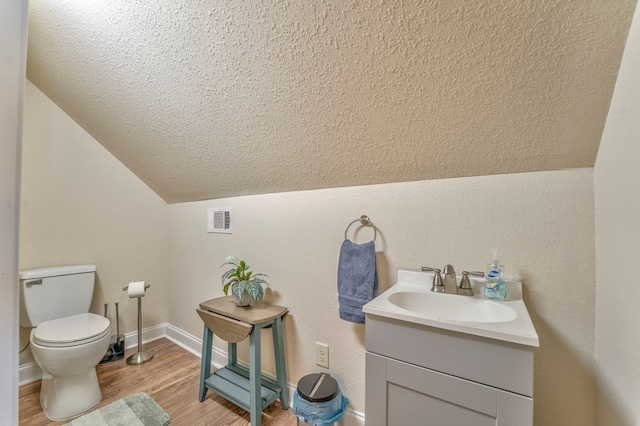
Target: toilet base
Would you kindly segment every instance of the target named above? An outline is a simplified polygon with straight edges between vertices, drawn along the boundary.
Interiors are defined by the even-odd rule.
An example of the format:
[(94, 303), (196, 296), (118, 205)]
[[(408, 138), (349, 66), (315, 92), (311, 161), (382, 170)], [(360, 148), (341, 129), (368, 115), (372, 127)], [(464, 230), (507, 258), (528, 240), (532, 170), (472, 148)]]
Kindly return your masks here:
[(50, 420), (59, 421), (78, 416), (90, 410), (94, 407), (102, 400), (102, 396), (95, 368), (86, 372), (69, 377), (57, 378), (43, 370), (40, 398), (40, 403), (45, 413)]

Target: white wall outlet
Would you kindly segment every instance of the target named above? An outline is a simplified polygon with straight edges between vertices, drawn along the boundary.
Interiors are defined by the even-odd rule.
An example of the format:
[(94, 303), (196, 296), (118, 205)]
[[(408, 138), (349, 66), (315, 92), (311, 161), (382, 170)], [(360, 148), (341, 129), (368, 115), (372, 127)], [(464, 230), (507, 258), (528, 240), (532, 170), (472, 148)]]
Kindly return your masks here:
[(329, 347), (327, 344), (316, 342), (316, 365), (329, 369)]

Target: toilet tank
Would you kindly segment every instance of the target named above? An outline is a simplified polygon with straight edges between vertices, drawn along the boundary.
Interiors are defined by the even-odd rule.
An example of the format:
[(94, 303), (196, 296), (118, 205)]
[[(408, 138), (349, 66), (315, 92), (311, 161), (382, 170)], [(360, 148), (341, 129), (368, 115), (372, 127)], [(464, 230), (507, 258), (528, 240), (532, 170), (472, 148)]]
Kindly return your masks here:
[(94, 288), (96, 265), (74, 265), (70, 266), (53, 267), (21, 271), (19, 275), (20, 285), (20, 326), (25, 327), (35, 327), (45, 321), (89, 312)]

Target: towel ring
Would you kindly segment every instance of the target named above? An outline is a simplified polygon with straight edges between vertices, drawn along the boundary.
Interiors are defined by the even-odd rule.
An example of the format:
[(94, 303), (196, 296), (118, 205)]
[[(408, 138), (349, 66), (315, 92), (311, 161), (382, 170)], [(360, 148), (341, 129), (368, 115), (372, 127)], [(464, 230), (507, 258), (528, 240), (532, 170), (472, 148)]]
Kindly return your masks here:
[(377, 229), (375, 225), (371, 222), (368, 216), (364, 215), (363, 214), (360, 218), (353, 221), (349, 224), (345, 230), (345, 239), (348, 239), (347, 234), (349, 229), (354, 223), (359, 222), (364, 226), (372, 226), (374, 231), (374, 236), (373, 241), (375, 242), (377, 235)]

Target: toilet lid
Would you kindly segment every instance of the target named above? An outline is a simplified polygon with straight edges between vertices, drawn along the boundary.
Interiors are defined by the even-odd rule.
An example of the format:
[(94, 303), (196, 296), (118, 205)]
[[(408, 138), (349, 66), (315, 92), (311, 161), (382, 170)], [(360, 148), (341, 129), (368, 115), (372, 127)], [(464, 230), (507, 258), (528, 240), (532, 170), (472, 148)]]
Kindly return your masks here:
[(42, 323), (35, 328), (32, 333), (33, 342), (42, 346), (55, 347), (60, 347), (77, 346), (97, 340), (103, 337), (111, 332), (110, 321), (104, 317), (90, 313), (85, 313), (48, 321)]

